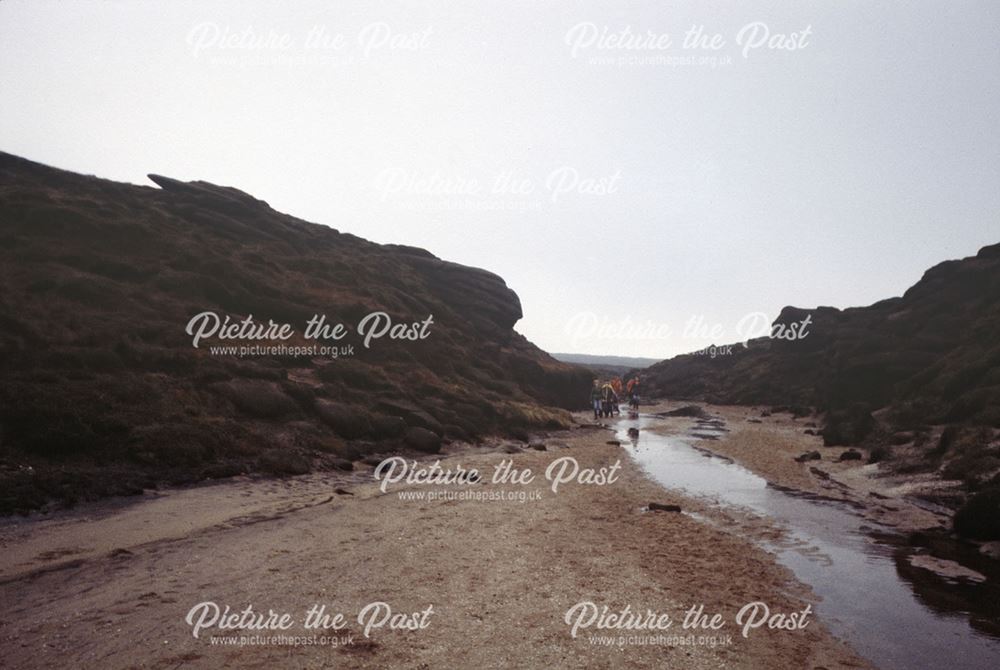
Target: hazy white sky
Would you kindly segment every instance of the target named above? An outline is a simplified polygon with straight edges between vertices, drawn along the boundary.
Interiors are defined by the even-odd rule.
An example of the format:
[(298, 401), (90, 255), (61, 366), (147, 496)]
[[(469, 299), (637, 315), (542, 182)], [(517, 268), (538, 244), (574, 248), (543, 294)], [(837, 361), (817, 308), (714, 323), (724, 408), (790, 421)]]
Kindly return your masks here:
[[(586, 3), (580, 2), (54, 2), (2, 0), (0, 12), (0, 149), (60, 167), (141, 184), (149, 172), (236, 186), (286, 212), (373, 240), (421, 246), (443, 258), (496, 271), (520, 295), (525, 315), (517, 329), (547, 350), (662, 357), (740, 338), (736, 326), (745, 315), (761, 311), (773, 317), (783, 305), (852, 307), (903, 293), (930, 265), (1000, 241), (1000, 3), (847, 1)], [(684, 326), (696, 318), (718, 329), (714, 336), (694, 337)], [(703, 26), (703, 41), (684, 45), (691, 26)]]

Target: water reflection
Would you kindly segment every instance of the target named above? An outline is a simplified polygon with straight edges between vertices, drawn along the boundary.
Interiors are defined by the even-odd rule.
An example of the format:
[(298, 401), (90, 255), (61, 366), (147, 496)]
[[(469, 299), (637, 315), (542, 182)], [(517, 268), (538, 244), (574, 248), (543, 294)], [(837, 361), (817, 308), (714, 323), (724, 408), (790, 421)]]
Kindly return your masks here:
[[(729, 460), (709, 454), (683, 439), (664, 437), (648, 430), (658, 419), (643, 416), (637, 420), (621, 420), (618, 425), (619, 440), (642, 467), (662, 485), (713, 500), (722, 505), (742, 507), (777, 521), (788, 530), (782, 542), (763, 541), (764, 546), (823, 598), (815, 609), (834, 633), (850, 642), (855, 649), (880, 667), (904, 670), (919, 668), (996, 668), (1000, 666), (1000, 583), (993, 561), (967, 553), (974, 550), (949, 542), (950, 546), (913, 547), (887, 529), (871, 528), (866, 521), (842, 504), (795, 495), (768, 485), (764, 479)], [(913, 552), (925, 552), (956, 561), (987, 576), (985, 584), (952, 583), (910, 563)], [(702, 422), (695, 431), (721, 433), (726, 429), (720, 422)]]

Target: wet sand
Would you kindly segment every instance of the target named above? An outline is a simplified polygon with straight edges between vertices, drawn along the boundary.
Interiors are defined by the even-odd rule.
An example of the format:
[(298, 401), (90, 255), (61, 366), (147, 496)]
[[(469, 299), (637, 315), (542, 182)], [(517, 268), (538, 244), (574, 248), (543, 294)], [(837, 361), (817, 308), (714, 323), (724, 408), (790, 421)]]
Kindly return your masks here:
[[(910, 496), (919, 485), (930, 488), (943, 486), (941, 482), (930, 480), (921, 485), (921, 476), (893, 477), (876, 464), (869, 464), (867, 451), (860, 449), (862, 459), (837, 462), (848, 447), (824, 447), (822, 436), (806, 434), (806, 430), (818, 431), (814, 419), (796, 418), (786, 412), (764, 416), (759, 408), (691, 403), (703, 407), (708, 416), (719, 417), (724, 423), (725, 431), (711, 434), (718, 439), (702, 439), (697, 444), (698, 448), (729, 458), (780, 487), (807, 494), (846, 502), (867, 518), (902, 532), (923, 529), (948, 527), (951, 518), (945, 513), (916, 505)], [(696, 419), (677, 417), (667, 420), (666, 431), (687, 434), (700, 433)], [(673, 402), (650, 408), (650, 412), (668, 411), (689, 403)], [(821, 459), (796, 462), (795, 457), (814, 451), (819, 452)]]
[[(155, 668), (208, 667), (403, 668), (520, 667), (832, 668), (868, 666), (813, 618), (804, 630), (755, 630), (744, 640), (731, 620), (743, 604), (762, 600), (774, 612), (795, 613), (811, 602), (812, 594), (748, 538), (767, 525), (731, 516), (710, 523), (688, 514), (644, 511), (649, 502), (680, 505), (684, 511), (719, 515), (700, 502), (667, 492), (646, 477), (605, 429), (582, 428), (546, 438), (546, 450), (450, 446), (441, 466), (475, 468), (487, 474), (505, 458), (536, 473), (533, 483), (468, 485), (485, 496), (506, 490), (538, 500), (402, 500), (399, 493), (464, 488), (397, 484), (383, 494), (367, 469), (349, 476), (320, 474), (285, 480), (240, 480), (89, 506), (66, 513), (0, 523), (0, 593), (7, 607), (0, 623), (0, 653), (10, 667)], [(221, 646), (210, 643), (211, 629), (194, 638), (184, 616), (202, 601), (291, 613), (297, 622), (287, 635), (307, 635), (301, 625), (305, 610), (314, 603), (345, 614), (352, 643), (344, 646)], [(566, 611), (581, 600), (612, 608), (669, 613), (675, 620), (670, 644), (592, 644), (588, 635), (621, 635), (623, 631), (581, 630), (574, 640), (564, 619)], [(566, 483), (554, 494), (543, 475), (550, 462), (570, 455), (585, 469), (621, 465), (617, 480), (606, 485)], [(684, 644), (692, 632), (679, 629), (686, 608), (699, 604), (726, 617), (732, 645)], [(354, 618), (366, 604), (388, 602), (393, 612), (414, 615), (434, 606), (426, 627), (418, 630), (375, 629), (367, 639)], [(640, 637), (658, 632), (624, 631)]]

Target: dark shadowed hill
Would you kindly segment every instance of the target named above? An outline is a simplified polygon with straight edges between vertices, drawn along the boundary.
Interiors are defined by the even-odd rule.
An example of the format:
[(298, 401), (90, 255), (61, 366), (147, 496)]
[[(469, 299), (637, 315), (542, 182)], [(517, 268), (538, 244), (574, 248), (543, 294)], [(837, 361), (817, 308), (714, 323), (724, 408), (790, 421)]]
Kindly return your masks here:
[[(585, 400), (590, 373), (550, 358), (511, 328), (522, 316), (519, 299), (496, 274), (444, 261), (421, 249), (374, 243), (277, 212), (264, 202), (231, 188), (150, 175), (159, 188), (129, 185), (54, 169), (6, 154), (0, 158), (0, 512), (34, 507), (51, 498), (66, 500), (140, 490), (159, 482), (179, 483), (246, 472), (296, 473), (315, 467), (344, 467), (368, 453), (408, 448), (436, 451), (439, 438), (465, 439), (564, 425), (568, 409)], [(283, 341), (203, 339), (196, 349), (184, 327), (202, 311), (226, 318), (291, 324), (295, 336)], [(277, 345), (303, 347), (331, 344), (303, 338), (306, 322), (316, 314), (345, 326), (349, 334), (335, 343), (341, 356), (212, 354), (211, 345)], [(383, 312), (401, 327), (395, 334), (417, 336), (421, 325), (432, 314), (423, 339), (390, 339), (389, 329), (366, 348), (355, 328), (372, 312)]]
[(942, 263), (928, 270), (920, 281), (899, 298), (887, 299), (867, 307), (840, 310), (828, 307), (807, 310), (786, 306), (774, 323), (789, 324), (811, 317), (807, 336), (799, 340), (760, 338), (732, 348), (731, 356), (682, 355), (648, 368), (645, 381), (658, 394), (743, 404), (798, 404), (833, 410), (860, 402), (872, 409), (889, 406), (904, 423), (972, 421), (1000, 426), (1000, 244), (983, 248), (976, 257)]
[(666, 397), (700, 399), (720, 403), (807, 406), (827, 412), (824, 438), (828, 444), (868, 444), (881, 458), (893, 450), (915, 453), (917, 459), (906, 464), (914, 470), (939, 470), (947, 478), (961, 479), (973, 489), (995, 480), (1000, 469), (1000, 449), (992, 429), (1000, 426), (1000, 244), (983, 248), (975, 257), (943, 262), (928, 270), (902, 297), (887, 299), (867, 307), (840, 310), (826, 307), (810, 310), (786, 307), (774, 324), (789, 325), (810, 317), (807, 336), (796, 341), (762, 338), (732, 347), (730, 356), (684, 355), (659, 363), (645, 371), (646, 386), (653, 394)]

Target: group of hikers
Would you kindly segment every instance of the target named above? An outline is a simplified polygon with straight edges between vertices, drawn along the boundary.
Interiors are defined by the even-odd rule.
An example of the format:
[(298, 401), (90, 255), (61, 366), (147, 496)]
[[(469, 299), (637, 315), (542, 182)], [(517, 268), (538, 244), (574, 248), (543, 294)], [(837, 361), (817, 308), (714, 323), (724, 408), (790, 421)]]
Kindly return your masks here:
[(636, 375), (623, 384), (622, 378), (616, 376), (610, 380), (602, 382), (598, 379), (594, 379), (590, 397), (593, 408), (595, 420), (601, 417), (610, 417), (616, 414), (620, 415), (619, 401), (623, 394), (627, 397), (631, 414), (638, 415), (640, 377)]

